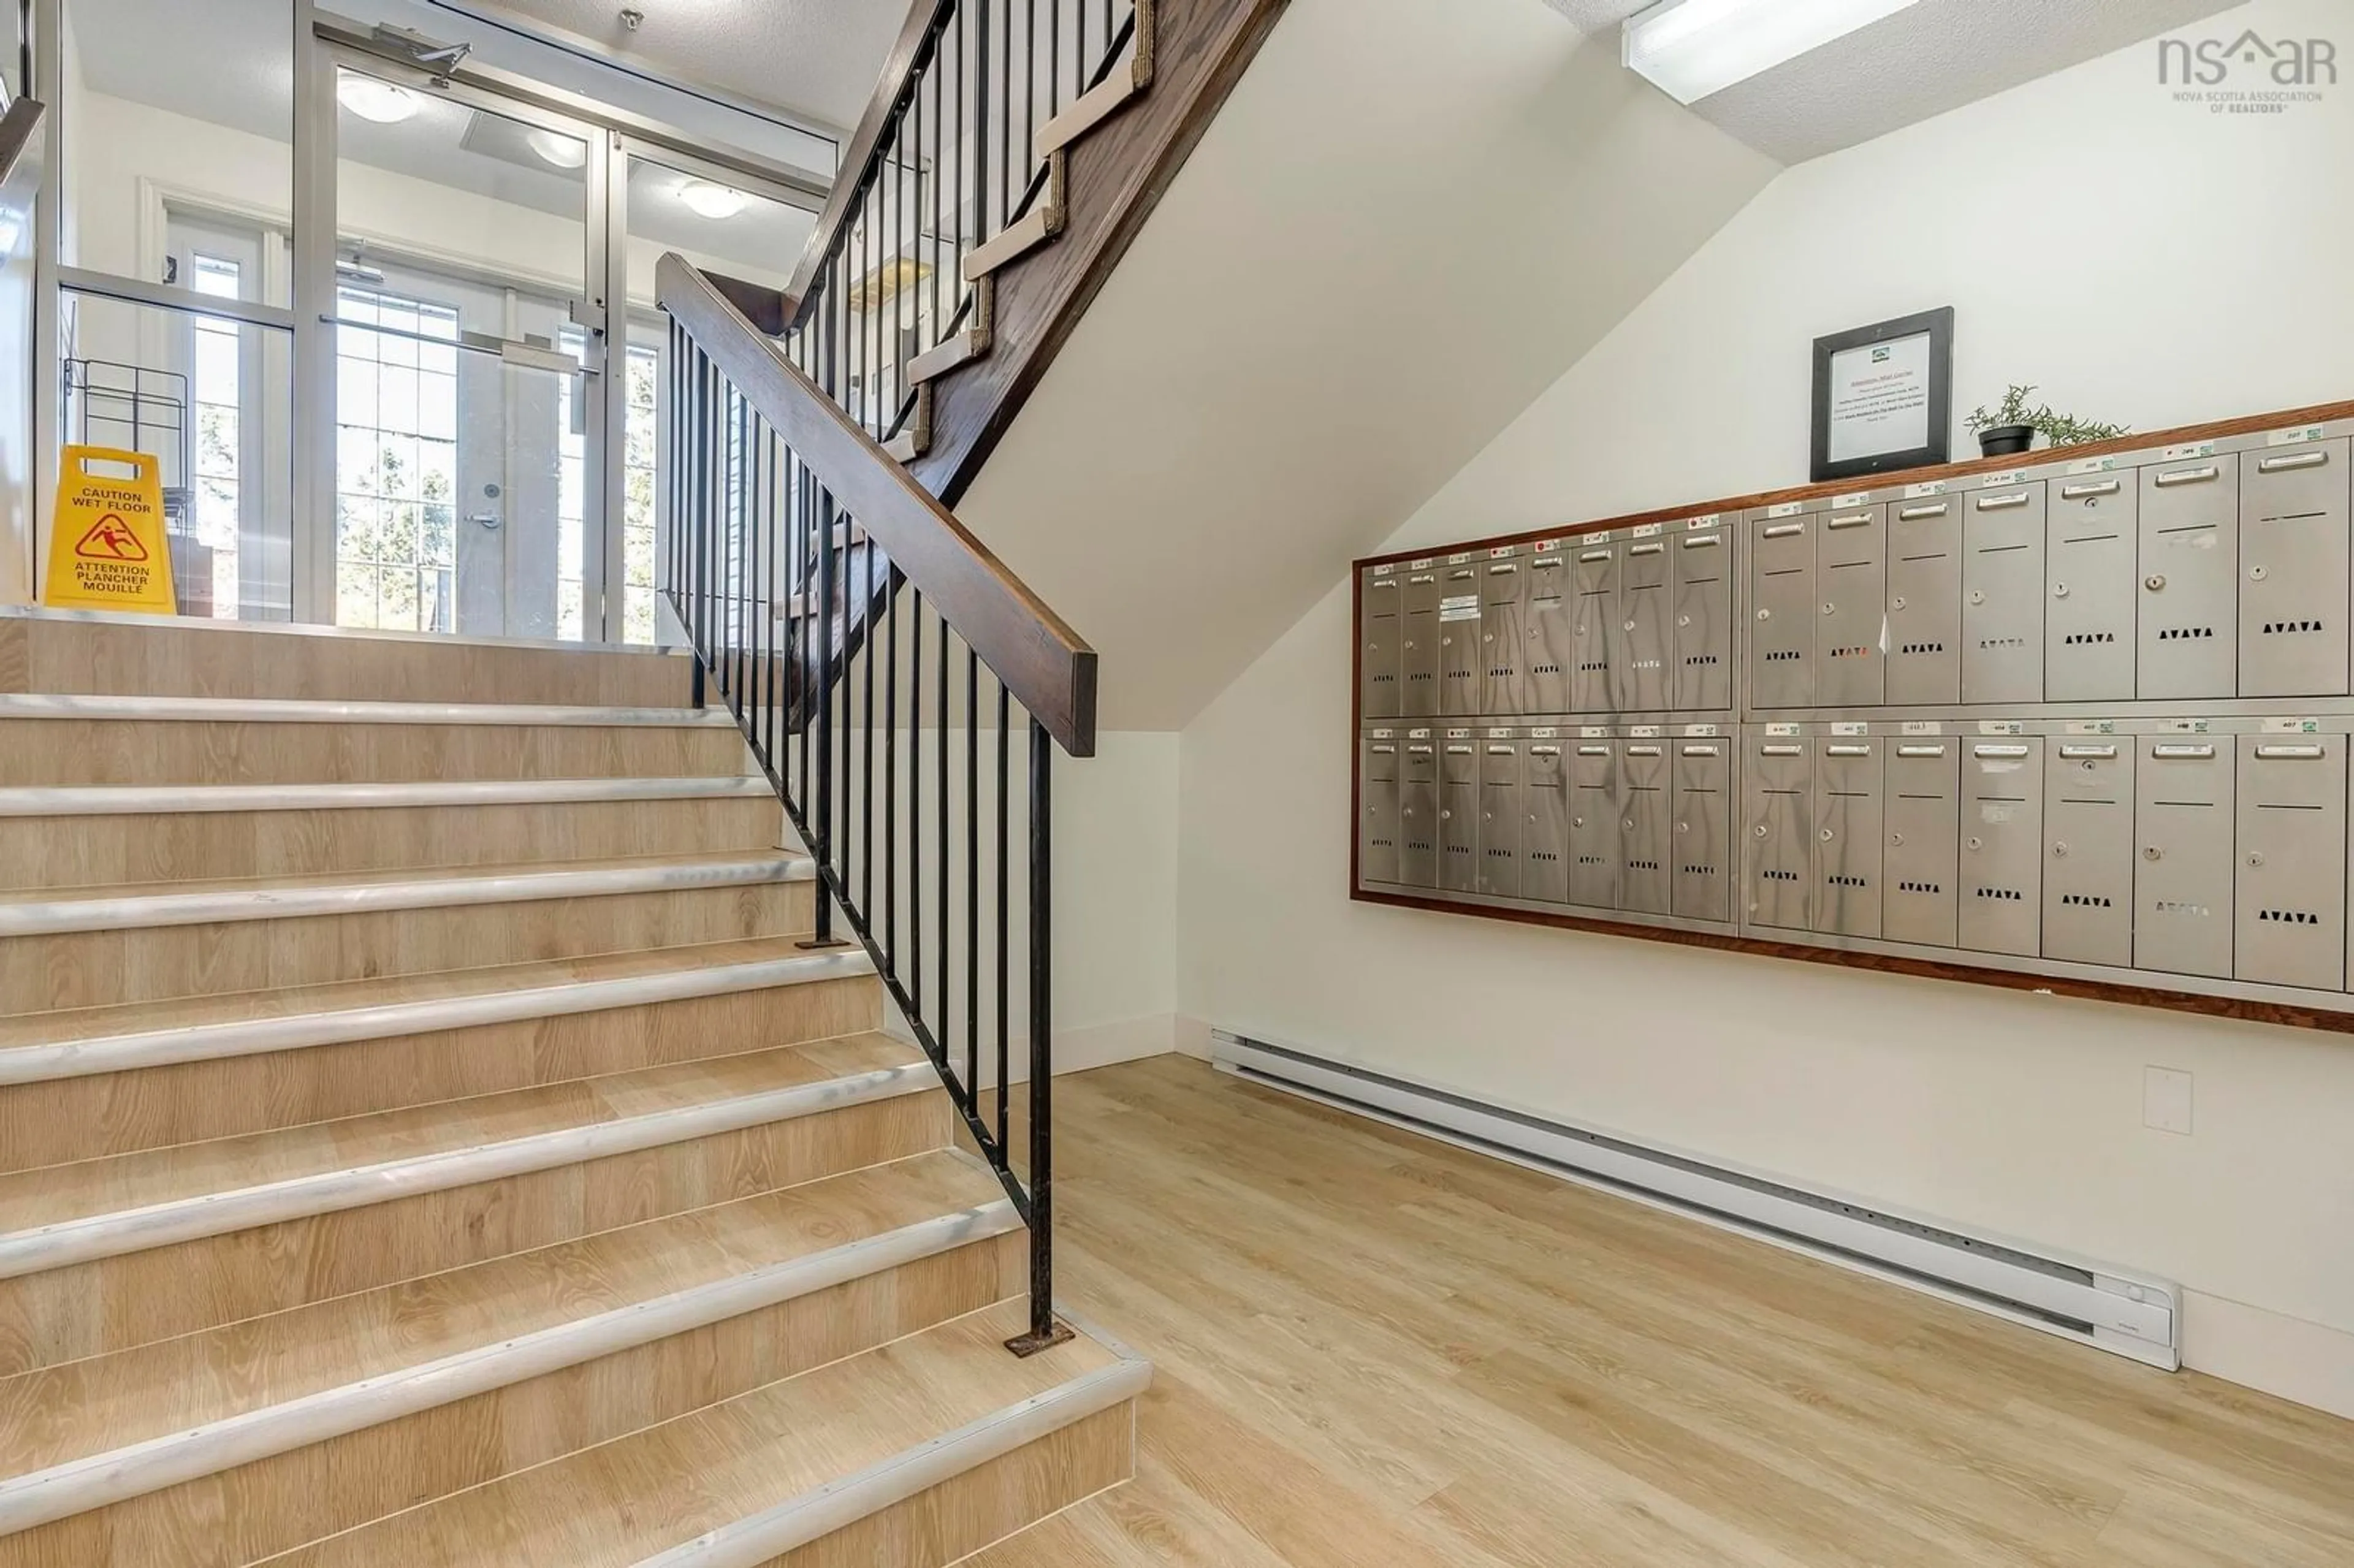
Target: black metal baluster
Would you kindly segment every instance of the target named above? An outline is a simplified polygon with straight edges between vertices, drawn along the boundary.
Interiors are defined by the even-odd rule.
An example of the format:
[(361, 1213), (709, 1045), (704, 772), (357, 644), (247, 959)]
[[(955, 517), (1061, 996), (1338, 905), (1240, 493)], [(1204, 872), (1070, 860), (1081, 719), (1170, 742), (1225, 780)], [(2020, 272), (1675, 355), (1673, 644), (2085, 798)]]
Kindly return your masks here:
[(1053, 742), (1044, 726), (1034, 716), (1030, 724), (1029, 985), (1030, 1074), (1028, 1105), (1031, 1327), (1028, 1333), (1008, 1343), (1016, 1354), (1034, 1354), (1069, 1336), (1053, 1317), (1051, 962), (1051, 772)]
[[(980, 902), (982, 872), (980, 858), (979, 736), (979, 656), (968, 642), (966, 694), (967, 794), (963, 814), (966, 822), (967, 947), (965, 964), (967, 984), (966, 1051), (967, 1076), (977, 1096), (980, 1082), (981, 974), (981, 969)], [(1001, 1081), (997, 1088), (1002, 1101), (1006, 1088)]]
[[(1062, 0), (1049, 0), (1049, 41), (1048, 64), (1049, 93), (1047, 117), (1050, 121), (1060, 105), (1060, 78), (1059, 73), (1061, 41), (1060, 14)], [(1031, 0), (1034, 30), (1034, 0)], [(1030, 144), (1034, 149), (1034, 137)]]
[(1010, 1083), (1009, 1016), (1010, 895), (1009, 866), (1010, 770), (1009, 693), (1000, 679), (997, 702), (996, 902), (995, 924), (996, 940), (996, 1078), (999, 1093), (995, 1121), (996, 1158), (1002, 1161), (1009, 1157), (1009, 1109), (1012, 1094)]
[(924, 599), (920, 589), (911, 589), (910, 721), (908, 824), (909, 905), (909, 962), (907, 969), (908, 1010), (920, 1030), (922, 1020), (923, 942), (922, 861), (923, 840), (921, 805), (922, 768), (922, 716), (924, 692)]
[(883, 972), (887, 980), (897, 979), (896, 726), (898, 679), (898, 604), (901, 578), (895, 565), (886, 570), (886, 673), (884, 811), (885, 906), (882, 927)]
[[(940, 919), (938, 960), (939, 1028), (936, 1031), (944, 1060), (954, 1039), (953, 1000), (949, 973), (953, 932), (953, 906), (951, 903), (950, 775), (949, 756), (950, 696), (949, 672), (949, 642), (951, 629), (943, 614), (939, 641), (938, 699), (940, 734), (937, 758), (938, 806), (936, 810), (938, 861), (936, 871)], [(970, 1113), (973, 1107), (974, 1086), (969, 1078), (963, 1086), (965, 1109)]]

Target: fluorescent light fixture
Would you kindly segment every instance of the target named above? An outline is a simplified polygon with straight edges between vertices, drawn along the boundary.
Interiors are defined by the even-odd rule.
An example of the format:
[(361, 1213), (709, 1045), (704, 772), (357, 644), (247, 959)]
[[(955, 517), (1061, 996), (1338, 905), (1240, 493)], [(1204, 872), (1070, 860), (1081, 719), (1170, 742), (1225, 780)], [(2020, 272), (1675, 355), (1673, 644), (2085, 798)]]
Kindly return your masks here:
[(337, 98), (343, 106), (365, 120), (382, 124), (398, 123), (414, 116), (421, 106), (416, 94), (405, 88), (366, 76), (345, 71), (337, 83)]
[(723, 221), (733, 217), (744, 210), (749, 199), (744, 193), (730, 187), (705, 181), (695, 180), (684, 184), (679, 192), (681, 200), (698, 216), (709, 220)]
[(529, 132), (525, 139), (532, 151), (544, 161), (557, 168), (574, 170), (583, 167), (587, 160), (587, 147), (580, 140), (552, 131), (541, 129)]
[(1915, 5), (1918, 0), (1661, 0), (1624, 23), (1622, 57), (1625, 65), (1687, 105)]

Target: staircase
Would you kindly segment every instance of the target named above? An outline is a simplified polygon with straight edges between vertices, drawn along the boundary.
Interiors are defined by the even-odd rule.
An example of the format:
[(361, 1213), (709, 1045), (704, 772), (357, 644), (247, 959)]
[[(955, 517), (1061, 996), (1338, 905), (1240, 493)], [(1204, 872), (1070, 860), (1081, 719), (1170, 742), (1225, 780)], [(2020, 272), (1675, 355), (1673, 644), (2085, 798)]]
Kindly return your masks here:
[(675, 656), (24, 613), (0, 617), (0, 1565), (139, 1565), (948, 1563), (1128, 1476), (1141, 1362), (1083, 1335), (1021, 1359), (1003, 1349), (1031, 1324), (1024, 1216), (999, 1174), (960, 1141), (960, 1105), (922, 1048), (885, 1027), (886, 985), (864, 947), (814, 948), (821, 867), (797, 842), (731, 715), (696, 706), (695, 662)]

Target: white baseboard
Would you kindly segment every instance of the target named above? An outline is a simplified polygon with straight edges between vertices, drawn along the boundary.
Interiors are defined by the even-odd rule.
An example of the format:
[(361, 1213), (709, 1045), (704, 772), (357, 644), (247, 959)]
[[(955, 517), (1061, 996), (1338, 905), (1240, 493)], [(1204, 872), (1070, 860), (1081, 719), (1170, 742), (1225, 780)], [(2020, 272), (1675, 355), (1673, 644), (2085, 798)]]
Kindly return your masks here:
[(1214, 1058), (1212, 1027), (1206, 1021), (1180, 1013), (1174, 1017), (1173, 1050), (1180, 1054), (1204, 1061), (1210, 1061)]
[(2354, 1333), (2188, 1288), (2183, 1293), (2182, 1357), (2185, 1367), (2349, 1419), (2354, 1419)]

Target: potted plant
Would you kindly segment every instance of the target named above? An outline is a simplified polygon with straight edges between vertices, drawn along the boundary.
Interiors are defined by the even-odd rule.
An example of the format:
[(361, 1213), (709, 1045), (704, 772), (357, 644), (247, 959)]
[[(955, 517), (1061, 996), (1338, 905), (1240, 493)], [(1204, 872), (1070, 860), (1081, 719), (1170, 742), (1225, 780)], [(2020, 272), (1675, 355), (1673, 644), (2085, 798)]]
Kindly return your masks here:
[(2009, 455), (2028, 451), (2040, 432), (2053, 448), (2114, 439), (2130, 433), (2126, 426), (2084, 420), (2056, 412), (2048, 404), (2030, 405), (2034, 386), (2009, 385), (2001, 402), (1991, 411), (1982, 405), (1965, 418), (1967, 428), (1977, 433), (1983, 457)]

